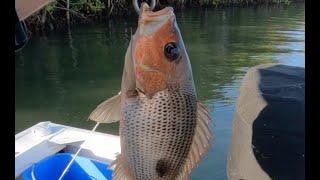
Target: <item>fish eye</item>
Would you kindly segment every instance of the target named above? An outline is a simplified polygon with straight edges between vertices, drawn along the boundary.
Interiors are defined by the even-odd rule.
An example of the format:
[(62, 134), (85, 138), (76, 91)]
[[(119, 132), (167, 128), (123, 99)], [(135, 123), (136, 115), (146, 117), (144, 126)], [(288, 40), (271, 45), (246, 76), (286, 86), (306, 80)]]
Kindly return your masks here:
[(171, 42), (167, 44), (166, 44), (164, 48), (164, 53), (166, 57), (167, 57), (170, 62), (174, 61), (174, 60), (178, 59), (178, 58), (180, 55), (180, 51), (178, 46), (176, 42)]

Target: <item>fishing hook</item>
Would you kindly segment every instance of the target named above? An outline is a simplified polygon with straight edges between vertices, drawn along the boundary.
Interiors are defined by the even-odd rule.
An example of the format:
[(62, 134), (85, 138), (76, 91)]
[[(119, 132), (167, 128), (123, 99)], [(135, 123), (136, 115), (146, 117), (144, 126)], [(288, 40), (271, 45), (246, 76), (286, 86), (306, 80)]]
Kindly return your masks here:
[[(138, 0), (132, 0), (132, 2), (136, 12), (139, 14), (140, 12), (140, 8), (138, 4)], [(151, 0), (151, 2), (150, 9), (153, 10), (154, 9), (156, 4), (156, 0)]]

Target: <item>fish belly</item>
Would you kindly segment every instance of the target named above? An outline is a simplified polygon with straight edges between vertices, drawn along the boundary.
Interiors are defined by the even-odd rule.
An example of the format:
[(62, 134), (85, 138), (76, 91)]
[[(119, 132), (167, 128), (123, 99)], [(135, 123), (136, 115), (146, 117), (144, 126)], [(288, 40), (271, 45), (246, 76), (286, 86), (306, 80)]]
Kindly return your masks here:
[(182, 167), (189, 152), (193, 137), (196, 124), (196, 96), (191, 93), (161, 91), (157, 93), (150, 99), (144, 96), (139, 96), (136, 101), (125, 102), (124, 107), (124, 114), (121, 126), (121, 136), (123, 148), (122, 154), (134, 179), (140, 180), (171, 179), (178, 175), (179, 171)]

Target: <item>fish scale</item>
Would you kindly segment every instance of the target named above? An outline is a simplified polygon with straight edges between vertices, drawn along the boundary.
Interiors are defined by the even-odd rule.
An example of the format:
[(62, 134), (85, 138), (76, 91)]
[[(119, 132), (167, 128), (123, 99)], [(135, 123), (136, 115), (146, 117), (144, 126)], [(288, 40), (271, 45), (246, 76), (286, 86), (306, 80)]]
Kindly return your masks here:
[[(139, 180), (154, 179), (166, 179), (173, 176), (181, 166), (185, 160), (191, 144), (196, 124), (196, 97), (194, 94), (178, 92), (162, 91), (155, 94), (151, 100), (142, 96), (135, 101), (130, 101), (124, 105), (124, 117), (120, 122), (123, 126), (121, 134), (125, 137), (123, 142), (124, 148), (123, 154), (134, 173), (135, 179)], [(157, 163), (160, 163), (164, 168), (162, 169), (163, 177), (159, 177), (159, 172), (157, 172)], [(162, 168), (158, 166), (158, 170)]]

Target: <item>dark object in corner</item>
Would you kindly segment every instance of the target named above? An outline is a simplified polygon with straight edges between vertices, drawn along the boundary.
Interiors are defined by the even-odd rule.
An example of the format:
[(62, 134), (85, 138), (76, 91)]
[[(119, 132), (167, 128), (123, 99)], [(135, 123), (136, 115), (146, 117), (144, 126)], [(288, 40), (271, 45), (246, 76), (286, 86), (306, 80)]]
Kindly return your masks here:
[(15, 26), (15, 52), (16, 52), (22, 48), (27, 42), (29, 38), (28, 33), (28, 31), (25, 23), (23, 20), (21, 21), (20, 22), (16, 12), (15, 13), (15, 21), (16, 19)]
[(237, 104), (237, 108), (233, 125), (233, 130), (232, 141), (227, 168), (229, 180), (248, 179), (256, 179), (263, 180), (276, 179), (301, 180), (305, 179), (305, 91), (305, 72), (304, 68), (287, 66), (278, 64), (267, 64), (255, 67), (249, 70), (245, 77), (241, 86), (240, 93)]
[(27, 18), (49, 4), (55, 2), (55, 0), (15, 0), (15, 52), (16, 52), (21, 49), (26, 44), (29, 39), (28, 32), (26, 25), (24, 21)]

